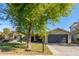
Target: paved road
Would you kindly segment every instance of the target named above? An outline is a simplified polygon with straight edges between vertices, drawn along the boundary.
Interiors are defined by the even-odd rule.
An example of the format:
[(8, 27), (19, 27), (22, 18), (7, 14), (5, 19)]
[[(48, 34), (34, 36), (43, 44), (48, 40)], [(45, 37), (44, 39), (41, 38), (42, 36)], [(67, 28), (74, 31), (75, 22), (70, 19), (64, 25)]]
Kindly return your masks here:
[(75, 44), (71, 44), (71, 46), (69, 46), (66, 44), (48, 44), (49, 49), (54, 53), (54, 56), (79, 56), (79, 45)]

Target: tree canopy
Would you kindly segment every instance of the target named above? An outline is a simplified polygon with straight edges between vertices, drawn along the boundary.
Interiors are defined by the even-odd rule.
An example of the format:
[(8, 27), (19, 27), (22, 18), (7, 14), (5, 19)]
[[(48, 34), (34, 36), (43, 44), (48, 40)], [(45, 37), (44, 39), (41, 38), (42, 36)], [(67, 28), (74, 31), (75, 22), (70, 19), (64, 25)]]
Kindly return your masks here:
[(3, 34), (4, 33), (8, 35), (12, 32), (11, 31), (9, 28), (4, 28), (3, 30)]
[(62, 3), (56, 4), (58, 3), (49, 3), (51, 4), (47, 3), (43, 3), (45, 4), (39, 3), (34, 3), (28, 4), (30, 3), (24, 4), (18, 4), (14, 3), (16, 4), (7, 4), (9, 5), (8, 10), (9, 15), (11, 15), (12, 19), (11, 20), (14, 24), (18, 26), (20, 30), (26, 32), (28, 28), (30, 25), (29, 24), (31, 23), (33, 30), (35, 29), (39, 31), (39, 29), (43, 29), (44, 31), (44, 26), (46, 28), (47, 21), (49, 20), (53, 23), (57, 22), (58, 20), (59, 22), (59, 18), (63, 16), (63, 17), (66, 16), (70, 15), (70, 10), (71, 12), (72, 6), (74, 4), (70, 4), (66, 3), (67, 4)]

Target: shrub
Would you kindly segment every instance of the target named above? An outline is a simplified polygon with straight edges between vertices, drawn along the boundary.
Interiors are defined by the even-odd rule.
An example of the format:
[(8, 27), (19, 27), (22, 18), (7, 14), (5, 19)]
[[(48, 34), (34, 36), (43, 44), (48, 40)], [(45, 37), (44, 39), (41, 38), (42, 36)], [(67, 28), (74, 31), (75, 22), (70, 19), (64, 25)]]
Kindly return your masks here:
[(13, 48), (9, 46), (0, 46), (0, 48), (2, 52), (6, 51), (10, 51), (14, 49)]

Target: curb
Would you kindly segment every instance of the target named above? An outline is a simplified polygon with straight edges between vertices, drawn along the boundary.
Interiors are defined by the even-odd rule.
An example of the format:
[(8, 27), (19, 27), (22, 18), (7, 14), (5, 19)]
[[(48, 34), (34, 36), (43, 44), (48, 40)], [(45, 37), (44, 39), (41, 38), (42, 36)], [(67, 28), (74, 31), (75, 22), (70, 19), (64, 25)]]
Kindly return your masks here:
[(52, 53), (53, 54), (55, 55), (59, 53), (53, 48), (51, 48), (48, 44), (47, 46)]

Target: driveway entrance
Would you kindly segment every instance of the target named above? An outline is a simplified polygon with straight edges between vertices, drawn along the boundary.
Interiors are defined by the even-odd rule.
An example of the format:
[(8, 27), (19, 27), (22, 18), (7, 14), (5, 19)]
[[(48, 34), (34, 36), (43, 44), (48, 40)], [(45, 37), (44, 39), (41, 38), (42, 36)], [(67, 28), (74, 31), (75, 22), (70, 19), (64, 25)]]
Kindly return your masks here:
[(71, 44), (69, 47), (66, 43), (62, 43), (60, 44), (48, 44), (48, 48), (53, 52), (54, 56), (79, 56), (79, 45), (75, 44)]

